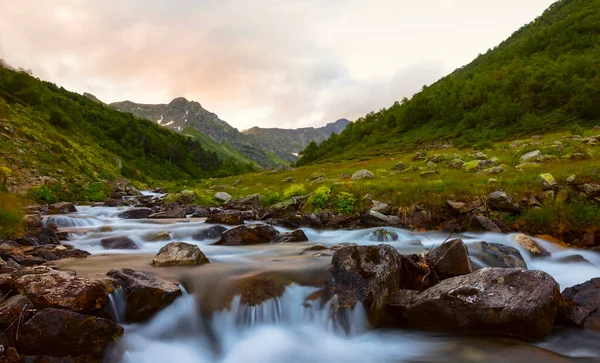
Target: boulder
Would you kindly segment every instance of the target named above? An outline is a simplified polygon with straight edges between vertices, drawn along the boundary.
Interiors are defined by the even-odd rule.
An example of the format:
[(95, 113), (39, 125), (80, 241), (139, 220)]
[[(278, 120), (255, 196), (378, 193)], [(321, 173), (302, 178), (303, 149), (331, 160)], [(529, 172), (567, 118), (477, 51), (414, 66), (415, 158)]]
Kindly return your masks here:
[(336, 296), (334, 310), (353, 308), (360, 301), (366, 309), (372, 323), (376, 326), (390, 325), (390, 317), (385, 307), (395, 292), (402, 289), (417, 290), (423, 290), (428, 284), (427, 278), (432, 278), (434, 274), (430, 274), (426, 277), (418, 264), (408, 257), (402, 255), (390, 245), (366, 246), (349, 246), (336, 248), (331, 264), (332, 283), (328, 286), (327, 297)]
[(360, 221), (362, 225), (368, 228), (373, 227), (396, 226), (400, 225), (400, 218), (396, 216), (390, 216), (371, 210), (360, 216)]
[(56, 233), (52, 229), (46, 228), (42, 228), (38, 234), (37, 233), (37, 238), (38, 240), (40, 245), (60, 245), (60, 242), (58, 237)]
[(429, 252), (427, 259), (440, 278), (451, 277), (468, 274), (473, 272), (473, 267), (469, 257), (467, 247), (461, 239), (455, 239), (446, 242)]
[(600, 331), (600, 278), (593, 278), (593, 279), (566, 289), (563, 292), (565, 300), (570, 303), (571, 316), (569, 320), (575, 323), (575, 324), (591, 330)]
[(521, 162), (534, 162), (543, 160), (543, 156), (540, 150), (536, 150), (524, 154), (520, 157)]
[(543, 190), (548, 190), (553, 189), (558, 187), (558, 184), (554, 178), (550, 173), (545, 173), (540, 175), (536, 178), (536, 182), (541, 185), (541, 186)]
[(102, 280), (91, 278), (77, 277), (62, 271), (53, 270), (47, 267), (38, 266), (36, 267), (26, 267), (19, 271), (13, 272), (11, 275), (14, 286), (20, 294), (29, 298), (36, 308), (54, 307), (67, 309), (79, 312), (93, 312), (104, 308), (109, 302), (109, 294), (111, 290)]
[(304, 231), (300, 230), (295, 230), (297, 231), (282, 233), (278, 234), (274, 237), (273, 242), (280, 243), (304, 242), (308, 242), (309, 240)]
[(177, 194), (176, 199), (175, 199), (177, 203), (182, 205), (191, 204), (195, 202), (198, 198), (197, 194), (193, 191), (189, 190), (184, 190)]
[(371, 172), (365, 169), (362, 169), (352, 174), (351, 180), (373, 179), (374, 178), (374, 174)]
[(261, 198), (260, 194), (255, 194), (234, 200), (229, 203), (229, 208), (242, 211), (251, 210), (257, 210), (261, 209), (261, 203), (260, 198)]
[(181, 219), (186, 218), (185, 209), (186, 208), (173, 208), (168, 210), (152, 214), (147, 218), (154, 219)]
[(65, 214), (77, 212), (77, 210), (74, 204), (73, 203), (65, 202), (57, 202), (59, 203), (50, 204), (48, 207), (48, 213), (51, 214)]
[(223, 192), (217, 192), (213, 197), (213, 199), (219, 203), (224, 204), (229, 202), (230, 200), (231, 202), (232, 197), (229, 193)]
[(190, 215), (191, 218), (202, 218), (210, 216), (211, 214), (210, 210), (207, 208), (202, 207), (195, 205), (188, 205), (186, 209), (186, 215)]
[(530, 256), (535, 257), (545, 256), (549, 256), (551, 254), (547, 250), (537, 244), (535, 241), (523, 234), (517, 234), (515, 237), (516, 242), (523, 248), (527, 250)]
[(39, 229), (43, 227), (43, 223), (40, 215), (38, 214), (28, 214), (23, 217), (23, 224), (28, 231), (33, 231)]
[(127, 269), (113, 270), (108, 271), (107, 275), (116, 280), (124, 288), (126, 305), (125, 318), (127, 322), (140, 322), (148, 319), (161, 309), (171, 304), (177, 297), (181, 296), (182, 292), (180, 288), (175, 284), (149, 273)]
[(480, 242), (470, 243), (467, 245), (470, 255), (486, 265), (482, 267), (516, 268), (528, 268), (520, 252), (515, 248), (496, 243), (490, 243), (482, 241)]
[(172, 242), (161, 248), (153, 260), (153, 265), (157, 267), (180, 266), (191, 266), (209, 263), (208, 259), (202, 252), (198, 246), (192, 244), (181, 242)]
[(229, 225), (240, 225), (244, 224), (244, 220), (240, 211), (230, 211), (228, 212), (218, 213), (210, 216), (206, 219), (206, 223), (222, 224)]
[(473, 217), (473, 221), (475, 222), (484, 229), (491, 232), (501, 233), (502, 232), (500, 228), (492, 221), (488, 218), (482, 215), (477, 215)]
[(215, 225), (208, 228), (203, 229), (199, 231), (198, 231), (192, 235), (192, 239), (199, 241), (211, 239), (215, 239), (220, 238), (223, 233), (224, 232), (228, 229), (224, 227), (219, 225)]
[(32, 355), (47, 355), (57, 357), (91, 355), (97, 359), (101, 359), (107, 347), (116, 341), (123, 333), (123, 328), (111, 320), (81, 314), (66, 310), (50, 308), (46, 308), (38, 312), (22, 326), (19, 331), (17, 348), (21, 354)]
[(20, 319), (24, 322), (30, 317), (30, 309), (33, 309), (33, 304), (25, 295), (16, 295), (4, 300), (0, 304), (0, 345), (5, 346), (14, 346), (16, 342), (17, 326), (16, 322)]
[(251, 225), (243, 225), (235, 227), (223, 233), (220, 240), (213, 244), (218, 245), (235, 246), (242, 245), (262, 244), (271, 242), (279, 233), (276, 229), (269, 225), (263, 224), (255, 224)]
[(119, 236), (115, 237), (103, 238), (100, 242), (103, 248), (108, 249), (117, 249), (136, 250), (141, 248), (130, 238), (125, 236)]
[(145, 219), (149, 217), (152, 213), (152, 210), (149, 208), (140, 207), (142, 208), (132, 208), (123, 212), (118, 215), (119, 218), (128, 219)]
[(379, 228), (373, 232), (369, 235), (370, 239), (371, 240), (379, 242), (384, 242), (397, 241), (399, 237), (397, 233), (393, 231), (382, 228)]
[(489, 204), (492, 208), (500, 210), (515, 211), (519, 211), (520, 209), (519, 204), (515, 200), (515, 199), (510, 196), (509, 197), (505, 191), (499, 190), (500, 191), (495, 191), (487, 195), (487, 200)]
[(426, 330), (439, 330), (469, 333), (486, 333), (506, 335), (528, 340), (540, 340), (552, 333), (561, 297), (557, 282), (549, 275), (543, 272), (518, 269), (485, 268), (470, 274), (446, 279), (409, 300), (404, 313), (408, 326)]

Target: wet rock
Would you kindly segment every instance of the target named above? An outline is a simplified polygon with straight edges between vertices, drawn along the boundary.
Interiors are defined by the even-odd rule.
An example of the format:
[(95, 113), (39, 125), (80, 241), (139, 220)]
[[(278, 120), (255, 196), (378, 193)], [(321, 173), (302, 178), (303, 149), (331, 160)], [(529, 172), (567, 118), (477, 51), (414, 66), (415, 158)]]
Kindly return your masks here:
[(141, 248), (130, 238), (125, 236), (119, 236), (115, 237), (103, 238), (100, 242), (103, 248), (108, 249), (117, 249), (136, 250)]
[(400, 225), (400, 218), (396, 216), (390, 216), (371, 210), (360, 216), (360, 221), (362, 225), (368, 228), (373, 227), (396, 226)]
[(215, 243), (215, 245), (221, 245), (232, 246), (245, 245), (262, 244), (271, 242), (279, 232), (276, 229), (269, 225), (263, 224), (256, 224), (252, 225), (243, 225), (235, 227), (223, 233), (220, 240)]
[(332, 246), (330, 249), (333, 252), (345, 247), (358, 247), (358, 244), (356, 243), (347, 242), (343, 242)]
[(32, 301), (36, 308), (54, 307), (68, 309), (78, 312), (90, 312), (97, 311), (104, 308), (108, 304), (110, 289), (102, 280), (91, 278), (77, 277), (65, 272), (53, 270), (46, 267), (39, 266), (35, 267), (27, 267), (11, 274), (13, 284), (20, 294), (26, 296)]
[(185, 209), (186, 208), (175, 208), (164, 211), (156, 213), (149, 215), (149, 217), (147, 218), (154, 219), (181, 219), (186, 218)]
[(67, 245), (60, 245), (58, 246), (54, 246), (50, 251), (61, 259), (66, 258), (84, 258), (90, 255), (89, 252), (74, 248), (73, 246)]
[(197, 232), (193, 235), (192, 234), (192, 239), (199, 241), (220, 238), (223, 233), (224, 232), (228, 229), (224, 227), (219, 225), (215, 225), (205, 229), (203, 229)]
[(447, 277), (451, 277), (468, 274), (474, 271), (470, 260), (467, 247), (461, 239), (455, 239), (446, 242), (434, 249), (428, 254), (427, 258), (440, 278)]
[(46, 228), (42, 228), (38, 234), (37, 233), (37, 238), (39, 242), (40, 245), (60, 245), (60, 243), (59, 239), (57, 235), (52, 229)]
[(91, 355), (100, 359), (108, 346), (116, 341), (123, 333), (123, 328), (110, 320), (97, 317), (79, 314), (71, 311), (51, 308), (46, 308), (37, 313), (20, 328), (17, 347), (20, 354), (33, 355), (47, 355), (57, 357)]
[(118, 216), (119, 218), (128, 219), (145, 219), (149, 217), (152, 213), (152, 210), (149, 208), (139, 207), (141, 208), (132, 208), (119, 214)]
[(213, 197), (213, 199), (219, 203), (224, 204), (229, 202), (230, 200), (231, 202), (232, 197), (231, 195), (225, 192), (217, 192)]
[(543, 156), (540, 150), (536, 150), (527, 153), (521, 156), (520, 160), (522, 161), (520, 162), (532, 162), (541, 161), (543, 160)]
[(486, 268), (473, 273), (447, 279), (421, 293), (410, 301), (406, 308), (405, 315), (409, 326), (427, 330), (442, 330), (456, 332), (481, 332), (513, 336), (527, 340), (540, 340), (552, 333), (561, 297), (557, 282), (545, 272), (519, 269)]
[(516, 268), (528, 268), (520, 252), (515, 248), (496, 243), (480, 242), (476, 242), (467, 244), (470, 255), (474, 257), (486, 265), (482, 267)]
[(473, 217), (473, 221), (475, 222), (484, 229), (491, 232), (501, 233), (502, 231), (497, 225), (488, 218), (484, 216), (480, 215), (477, 215)]
[(114, 279), (124, 288), (126, 304), (125, 319), (129, 322), (140, 322), (148, 319), (161, 309), (169, 305), (178, 297), (182, 294), (180, 288), (175, 284), (149, 273), (127, 269), (121, 269), (117, 270), (111, 270), (106, 274)]
[(244, 220), (240, 211), (230, 211), (228, 212), (218, 213), (210, 216), (207, 218), (206, 223), (222, 224), (229, 225), (240, 225), (244, 224)]
[(520, 209), (519, 204), (512, 197), (508, 196), (506, 192), (499, 190), (488, 194), (487, 200), (490, 206), (494, 208), (494, 209), (512, 211), (519, 211)]
[(523, 234), (517, 234), (515, 237), (516, 242), (522, 247), (527, 250), (532, 257), (548, 256), (551, 254), (547, 250), (537, 244), (535, 241)]
[(60, 202), (58, 203), (50, 204), (48, 207), (48, 213), (51, 214), (65, 214), (77, 212), (77, 210), (74, 204), (73, 203), (65, 202)]
[(300, 230), (298, 230), (291, 232), (281, 233), (275, 236), (273, 240), (273, 242), (280, 243), (287, 243), (304, 242), (308, 242), (309, 240), (304, 231)]
[(286, 287), (289, 283), (285, 281), (279, 276), (269, 273), (265, 274), (254, 275), (241, 278), (235, 282), (235, 295), (240, 295), (240, 303), (252, 306), (260, 304), (268, 300), (282, 296), (285, 291)]
[(301, 252), (300, 255), (302, 255), (307, 252), (312, 251), (320, 251), (329, 249), (325, 246), (321, 244), (315, 244), (315, 245), (308, 247)]
[(234, 200), (229, 203), (229, 208), (242, 211), (253, 210), (257, 210), (261, 209), (261, 198), (260, 194), (255, 194)]
[[(33, 304), (26, 296), (20, 295), (16, 295), (7, 299), (0, 303), (0, 344), (4, 346), (12, 346), (16, 345), (16, 337), (18, 324), (13, 324), (20, 319), (25, 323), (31, 314), (30, 309), (33, 309)], [(2, 355), (0, 352), (0, 358)]]
[(188, 205), (186, 209), (186, 215), (190, 215), (191, 218), (202, 218), (210, 216), (211, 214), (210, 210), (207, 208), (202, 207), (195, 205)]
[(536, 180), (537, 183), (541, 186), (543, 190), (548, 190), (553, 189), (558, 187), (558, 184), (554, 178), (550, 173), (546, 173), (539, 175)]
[(198, 246), (192, 244), (181, 242), (172, 242), (161, 248), (153, 260), (153, 265), (157, 267), (180, 266), (187, 266), (200, 265), (208, 263), (210, 262), (202, 252)]
[(582, 326), (587, 329), (600, 331), (600, 278), (595, 278), (580, 284), (568, 288), (563, 291), (563, 295), (566, 301), (571, 304), (570, 308), (571, 310), (569, 318), (575, 325)]
[(386, 229), (381, 228), (376, 230), (370, 234), (370, 239), (374, 241), (380, 242), (384, 242), (397, 241), (399, 237), (397, 233)]
[(401, 289), (418, 290), (423, 290), (427, 282), (420, 267), (411, 259), (398, 253), (396, 249), (388, 245), (380, 245), (376, 246), (348, 246), (337, 249), (334, 254), (331, 265), (332, 282), (328, 288), (328, 296), (337, 296), (335, 310), (353, 308), (357, 302), (361, 302), (366, 309), (372, 323), (376, 326), (384, 326), (389, 324), (391, 318), (385, 310), (385, 306), (394, 293)]
[(353, 174), (351, 178), (353, 180), (372, 179), (374, 178), (374, 174), (371, 172), (365, 169), (363, 169), (353, 173)]

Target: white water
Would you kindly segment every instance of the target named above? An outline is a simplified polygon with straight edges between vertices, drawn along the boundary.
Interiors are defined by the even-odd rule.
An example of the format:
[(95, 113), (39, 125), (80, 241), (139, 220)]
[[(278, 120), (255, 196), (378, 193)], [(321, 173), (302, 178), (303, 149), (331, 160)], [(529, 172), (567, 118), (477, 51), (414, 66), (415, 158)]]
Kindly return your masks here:
[[(427, 361), (434, 351), (452, 343), (456, 344), (456, 338), (399, 332), (384, 332), (368, 331), (364, 314), (358, 307), (348, 319), (350, 332), (346, 331), (332, 319), (328, 306), (317, 306), (304, 300), (316, 289), (292, 285), (280, 299), (272, 300), (255, 307), (241, 305), (238, 298), (233, 301), (231, 309), (216, 313), (211, 317), (200, 316), (198, 304), (193, 295), (186, 294), (143, 325), (127, 326), (124, 338), (120, 340), (111, 361), (134, 362), (260, 362), (266, 363), (287, 362), (301, 363), (338, 362), (384, 362)], [(173, 241), (181, 241), (197, 244), (213, 263), (263, 263), (256, 260), (270, 249), (263, 248), (210, 246), (213, 240), (196, 241), (191, 237), (200, 230), (210, 227), (202, 219), (174, 221), (146, 220), (124, 220), (117, 217), (128, 207), (78, 207), (78, 212), (68, 216), (53, 216), (52, 223), (65, 227), (80, 227), (82, 233), (77, 233), (77, 228), (68, 228), (73, 232), (69, 243), (95, 254), (118, 253), (155, 253), (164, 245)], [(534, 240), (553, 254), (543, 258), (531, 258), (515, 241), (515, 235), (491, 233), (467, 233), (457, 236), (467, 243), (482, 241), (499, 243), (516, 248), (520, 251), (529, 268), (542, 270), (553, 276), (559, 283), (562, 289), (600, 276), (600, 253), (566, 249), (538, 239)], [(600, 356), (599, 335), (578, 332), (570, 335), (554, 335), (539, 346), (573, 356)], [(373, 234), (377, 229), (321, 231), (303, 228), (311, 243), (321, 243), (329, 246), (343, 242), (379, 245)], [(384, 228), (399, 235), (397, 240), (387, 242), (403, 253), (418, 253), (424, 249), (441, 245), (448, 236), (440, 233), (416, 233), (396, 228)], [(142, 250), (106, 250), (101, 247), (100, 239), (114, 236), (130, 236)], [(111, 297), (112, 314), (119, 321), (123, 321), (125, 305), (123, 293), (116, 292)], [(581, 255), (591, 263), (565, 263), (556, 260), (571, 255)], [(168, 240), (152, 242), (153, 237), (164, 231), (168, 232)], [(458, 361), (440, 355), (435, 361)]]

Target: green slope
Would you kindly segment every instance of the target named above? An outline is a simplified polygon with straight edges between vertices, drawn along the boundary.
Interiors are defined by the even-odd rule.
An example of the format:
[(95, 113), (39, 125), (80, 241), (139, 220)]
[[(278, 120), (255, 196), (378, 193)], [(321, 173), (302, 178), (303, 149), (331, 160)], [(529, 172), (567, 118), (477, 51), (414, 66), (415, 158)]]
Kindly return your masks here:
[(8, 186), (13, 190), (20, 190), (47, 180), (55, 179), (62, 190), (78, 189), (97, 181), (122, 177), (148, 183), (160, 180), (181, 181), (236, 174), (250, 170), (249, 165), (219, 159), (216, 153), (206, 150), (199, 141), (163, 128), (149, 121), (136, 118), (132, 114), (123, 113), (47, 82), (41, 81), (27, 74), (0, 67), (0, 165), (11, 170)]
[(340, 135), (335, 135), (319, 145), (311, 144), (304, 151), (298, 166), (319, 160), (349, 159), (382, 154), (390, 150), (407, 149), (444, 140), (460, 147), (486, 146), (492, 141), (560, 130), (576, 125), (587, 126), (597, 124), (600, 118), (600, 0), (563, 0), (554, 4), (539, 18), (515, 32), (512, 36), (497, 47), (418, 93), (409, 100), (405, 99), (386, 109), (368, 114), (347, 127)]

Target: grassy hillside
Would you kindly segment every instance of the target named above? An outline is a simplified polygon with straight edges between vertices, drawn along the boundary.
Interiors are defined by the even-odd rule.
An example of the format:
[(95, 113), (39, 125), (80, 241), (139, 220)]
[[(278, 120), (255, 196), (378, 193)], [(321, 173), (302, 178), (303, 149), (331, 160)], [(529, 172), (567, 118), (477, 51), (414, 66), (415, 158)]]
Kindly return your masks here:
[(447, 141), (458, 147), (487, 147), (493, 141), (567, 129), (573, 125), (590, 126), (600, 122), (600, 25), (600, 1), (580, 0), (563, 0), (554, 4), (539, 18), (516, 32), (499, 46), (418, 93), (409, 100), (405, 99), (386, 109), (368, 114), (347, 127), (340, 135), (335, 135), (319, 145), (311, 144), (304, 151), (298, 166), (320, 160), (351, 159), (369, 155), (382, 155), (392, 150), (413, 148), (434, 142)]
[(210, 177), (231, 175), (251, 170), (246, 164), (220, 160), (215, 153), (205, 150), (199, 142), (161, 127), (149, 121), (137, 119), (133, 115), (119, 112), (85, 97), (65, 90), (50, 83), (41, 81), (27, 74), (0, 67), (0, 166), (8, 170), (9, 175), (4, 188), (21, 191), (35, 185), (50, 184), (64, 195), (74, 198), (87, 198), (87, 194), (80, 191), (97, 181), (123, 177), (145, 183), (153, 183), (164, 180), (195, 180)]

